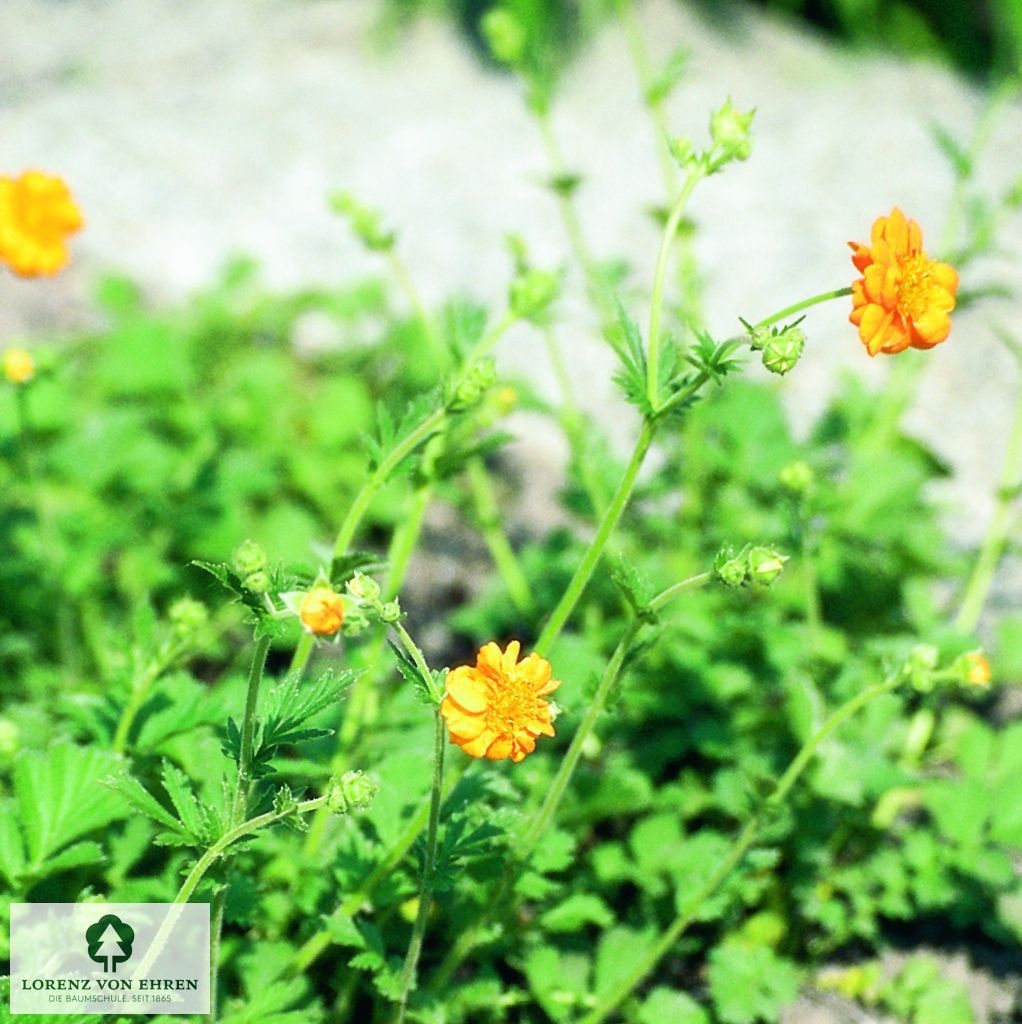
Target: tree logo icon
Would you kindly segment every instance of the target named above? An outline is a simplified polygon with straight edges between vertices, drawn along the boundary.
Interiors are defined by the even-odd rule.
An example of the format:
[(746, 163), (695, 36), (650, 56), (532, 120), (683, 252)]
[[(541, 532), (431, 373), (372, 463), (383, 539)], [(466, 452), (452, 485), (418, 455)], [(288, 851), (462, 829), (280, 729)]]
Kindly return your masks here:
[(93, 961), (103, 964), (104, 972), (116, 973), (117, 964), (127, 961), (132, 956), (132, 946), (135, 935), (133, 929), (114, 914), (106, 914), (86, 930), (85, 937), (88, 944), (88, 954)]

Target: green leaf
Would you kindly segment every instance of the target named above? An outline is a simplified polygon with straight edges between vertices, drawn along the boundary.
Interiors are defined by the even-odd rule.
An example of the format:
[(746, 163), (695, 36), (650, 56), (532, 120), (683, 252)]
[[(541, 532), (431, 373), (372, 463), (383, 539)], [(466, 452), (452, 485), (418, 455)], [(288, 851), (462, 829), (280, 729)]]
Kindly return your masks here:
[(593, 924), (604, 929), (609, 927), (614, 921), (614, 914), (600, 897), (587, 893), (575, 893), (540, 916), (540, 923), (546, 932), (561, 933), (571, 933), (581, 931), (586, 925)]
[(710, 1024), (710, 1017), (706, 1010), (692, 998), (684, 993), (663, 987), (654, 988), (642, 1005), (637, 1017), (638, 1024), (694, 1024)]
[(85, 840), (68, 846), (59, 853), (47, 860), (45, 867), (47, 875), (86, 865), (97, 865), (105, 862), (105, 855), (103, 850), (95, 841)]
[(747, 945), (735, 942), (726, 942), (711, 953), (708, 975), (710, 991), (720, 1019), (725, 1024), (755, 1024), (760, 1021), (776, 1021), (780, 1010), (797, 998), (800, 985), (800, 974), (794, 964), (779, 957), (768, 947)]
[(117, 763), (112, 756), (94, 748), (81, 748), (68, 743), (60, 743), (43, 752), (34, 751), (18, 760), (14, 768), (13, 786), (18, 805), (18, 816), (24, 832), (29, 860), (33, 870), (39, 869), (48, 857), (77, 838), (126, 816), (124, 804), (103, 782)]
[(9, 885), (14, 889), (26, 866), (24, 842), (15, 817), (14, 802), (9, 800), (0, 804), (0, 873), (6, 878)]
[(164, 760), (162, 779), (164, 787), (185, 829), (196, 837), (203, 837), (205, 829), (200, 808), (190, 782), (183, 772), (169, 761)]
[(188, 836), (184, 827), (134, 776), (122, 774), (107, 777), (102, 783), (124, 800), (149, 818), (188, 839), (194, 839), (196, 836)]

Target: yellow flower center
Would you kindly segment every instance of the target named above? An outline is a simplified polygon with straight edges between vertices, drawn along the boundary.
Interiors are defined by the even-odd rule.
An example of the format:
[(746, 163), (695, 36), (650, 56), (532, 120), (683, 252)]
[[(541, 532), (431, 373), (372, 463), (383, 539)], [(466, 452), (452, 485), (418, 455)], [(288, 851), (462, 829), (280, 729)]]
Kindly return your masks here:
[(904, 317), (914, 320), (921, 318), (929, 308), (933, 289), (938, 286), (933, 271), (935, 262), (921, 252), (898, 261), (901, 274), (898, 303), (898, 310)]
[(516, 673), (490, 682), (486, 714), (488, 726), (496, 732), (504, 734), (513, 734), (519, 726), (543, 715), (544, 703), (535, 693), (529, 680), (520, 678)]

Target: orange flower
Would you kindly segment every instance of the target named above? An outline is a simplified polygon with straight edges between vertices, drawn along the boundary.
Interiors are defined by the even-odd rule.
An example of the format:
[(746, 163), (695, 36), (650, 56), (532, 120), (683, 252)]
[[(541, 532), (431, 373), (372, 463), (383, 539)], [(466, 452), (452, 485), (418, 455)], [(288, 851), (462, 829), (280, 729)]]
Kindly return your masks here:
[(3, 354), (2, 364), (4, 377), (10, 382), (16, 384), (24, 384), (32, 380), (35, 374), (35, 362), (30, 353), (21, 349), (12, 348), (6, 350)]
[(549, 703), (543, 698), (561, 684), (552, 678), (550, 663), (534, 653), (519, 662), (520, 643), (513, 640), (503, 652), (495, 642), (487, 643), (478, 653), (475, 666), (461, 666), (451, 671), (447, 678), (446, 694), (441, 706), (453, 742), (470, 755), (498, 760), (508, 758), (518, 763), (534, 750), (538, 735), (554, 736), (553, 717)]
[(47, 176), (37, 171), (27, 171), (17, 178), (0, 177), (0, 261), (9, 265), (14, 272), (25, 277), (56, 275), (67, 263), (70, 257), (65, 239), (83, 226), (83, 220), (67, 186), (60, 178)]
[(344, 600), (328, 586), (315, 586), (305, 595), (300, 606), (300, 619), (304, 628), (315, 635), (333, 635), (341, 628), (344, 618)]
[(974, 652), (966, 655), (967, 672), (966, 677), (967, 681), (975, 685), (984, 687), (990, 684), (992, 677), (989, 661), (982, 653)]
[(917, 222), (906, 219), (901, 210), (895, 207), (889, 216), (878, 218), (873, 225), (870, 247), (849, 241), (854, 253), (851, 261), (864, 276), (853, 283), (853, 310), (848, 319), (859, 328), (860, 337), (871, 357), (880, 352), (894, 354), (909, 347), (928, 349), (946, 340), (951, 328), (949, 314), (954, 308), (959, 275), (950, 265), (930, 259), (922, 250), (922, 232)]

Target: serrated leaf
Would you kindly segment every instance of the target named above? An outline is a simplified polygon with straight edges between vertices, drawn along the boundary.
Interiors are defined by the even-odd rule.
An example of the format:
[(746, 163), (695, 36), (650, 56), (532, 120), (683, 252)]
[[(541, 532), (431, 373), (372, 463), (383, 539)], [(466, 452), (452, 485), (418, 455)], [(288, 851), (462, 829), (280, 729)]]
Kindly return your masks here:
[(800, 974), (794, 964), (777, 956), (769, 947), (730, 942), (717, 947), (710, 955), (709, 986), (719, 1017), (726, 1024), (755, 1024), (763, 1020), (776, 1020), (780, 1010), (797, 998), (800, 985)]
[(0, 804), (0, 874), (6, 878), (11, 888), (15, 887), (26, 865), (24, 841), (14, 815), (14, 801), (7, 800)]
[(95, 841), (85, 840), (67, 847), (46, 861), (44, 871), (48, 875), (86, 865), (98, 865), (104, 862), (106, 858), (103, 850)]
[(339, 587), (350, 579), (356, 571), (362, 571), (370, 574), (374, 572), (383, 571), (386, 567), (386, 563), (377, 553), (362, 551), (354, 551), (335, 557), (331, 560), (329, 575), (335, 587)]
[(13, 772), (13, 787), (18, 805), (18, 816), (23, 829), (31, 870), (37, 870), (48, 857), (81, 836), (127, 815), (123, 802), (102, 782), (118, 764), (112, 756), (93, 748), (80, 748), (67, 742), (50, 747), (45, 753), (34, 751), (18, 760)]
[(153, 820), (171, 829), (180, 830), (181, 824), (174, 817), (135, 777), (125, 774), (108, 776), (102, 783), (124, 799), (132, 806)]
[(164, 760), (162, 778), (164, 787), (185, 829), (197, 838), (204, 838), (204, 825), (201, 815), (200, 807), (190, 782), (183, 772), (169, 761)]

